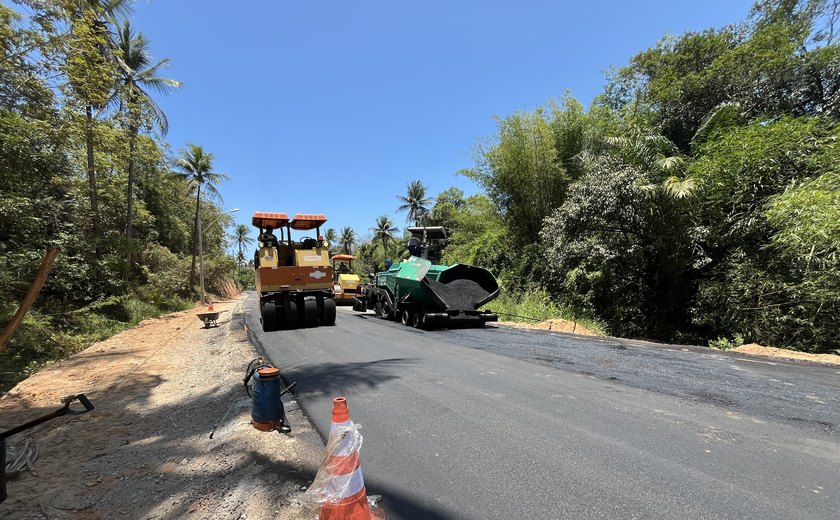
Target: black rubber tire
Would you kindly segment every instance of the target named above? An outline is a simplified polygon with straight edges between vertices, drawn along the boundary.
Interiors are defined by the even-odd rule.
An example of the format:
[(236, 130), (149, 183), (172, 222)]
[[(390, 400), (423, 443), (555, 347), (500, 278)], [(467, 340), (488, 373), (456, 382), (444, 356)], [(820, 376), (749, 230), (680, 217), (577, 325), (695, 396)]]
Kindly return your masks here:
[(383, 298), (382, 303), (382, 314), (383, 318), (389, 320), (393, 321), (397, 318), (396, 313), (389, 302)]
[(412, 323), (412, 327), (420, 329), (424, 328), (423, 325), (423, 320), (424, 316), (422, 312), (416, 312), (413, 317)]
[(329, 326), (335, 324), (336, 318), (336, 304), (334, 298), (325, 298), (323, 301), (323, 314), (322, 323)]
[(402, 311), (401, 316), (401, 323), (406, 326), (412, 326), (413, 320), (413, 313), (409, 310), (407, 309)]
[(298, 328), (298, 318), (297, 305), (295, 299), (289, 299), (284, 302), (284, 324), (286, 329), (293, 329)]
[(378, 299), (375, 304), (374, 309), (374, 313), (376, 317), (380, 317), (381, 318), (383, 317), (382, 300)]
[[(277, 330), (277, 316), (275, 304), (272, 302), (264, 302), (261, 306), (261, 314), (263, 331), (268, 332)], [(205, 328), (209, 328), (209, 322), (205, 322)]]
[(306, 298), (303, 303), (304, 317), (304, 326), (308, 328), (317, 326), (318, 322), (318, 311), (317, 300), (314, 298)]

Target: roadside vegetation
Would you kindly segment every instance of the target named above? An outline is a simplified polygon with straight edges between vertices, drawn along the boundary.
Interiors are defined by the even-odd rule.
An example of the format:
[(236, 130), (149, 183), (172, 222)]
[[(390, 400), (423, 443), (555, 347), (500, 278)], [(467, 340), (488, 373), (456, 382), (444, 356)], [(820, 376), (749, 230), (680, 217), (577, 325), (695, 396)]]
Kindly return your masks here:
[[(398, 201), (410, 224), (447, 225), (454, 231), (443, 260), (485, 266), (498, 275), (504, 296), (488, 307), (512, 314), (585, 320), (610, 334), (676, 342), (709, 343), (720, 348), (750, 342), (814, 352), (835, 349), (840, 342), (840, 50), (840, 2), (833, 0), (760, 0), (746, 21), (717, 29), (666, 37), (610, 72), (604, 90), (587, 109), (569, 93), (534, 110), (497, 118), (498, 134), (475, 150), (475, 166), (461, 172), (484, 190), (470, 197), (453, 187), (430, 199), (419, 181), (412, 182)], [(402, 254), (392, 219), (383, 214), (356, 251), (358, 273), (365, 274)]]
[[(130, 1), (66, 0), (51, 2), (19, 0), (14, 10), (0, 3), (0, 263), (0, 324), (6, 325), (26, 291), (48, 246), (59, 245), (62, 250), (36, 303), (0, 358), (0, 390), (4, 391), (46, 363), (64, 357), (151, 316), (186, 308), (198, 298), (196, 266), (197, 233), (202, 232), (207, 292), (220, 295), (231, 286), (242, 262), (226, 253), (235, 240), (225, 230), (232, 222), (217, 188), (226, 178), (213, 169), (213, 156), (198, 145), (173, 153), (164, 140), (169, 123), (154, 98), (177, 91), (181, 83), (164, 75), (169, 60), (152, 60), (150, 42), (128, 22)], [(252, 284), (253, 273), (243, 272), (241, 282)]]
[[(840, 342), (840, 0), (759, 0), (746, 21), (725, 27), (667, 37), (609, 72), (604, 90), (586, 108), (569, 93), (532, 110), (497, 117), (497, 132), (476, 146), (473, 166), (458, 173), (474, 181), (482, 191), (468, 196), (454, 186), (433, 196), (421, 180), (410, 180), (392, 207), (399, 218), (383, 212), (368, 230), (327, 230), (333, 253), (354, 253), (356, 271), (364, 276), (405, 255), (406, 237), (400, 225), (443, 225), (453, 230), (442, 260), (484, 266), (497, 274), (503, 295), (488, 306), (510, 318), (563, 318), (612, 335), (711, 345), (722, 349), (752, 342), (811, 352), (830, 351)], [(130, 2), (121, 0), (14, 0), (15, 10), (0, 3), (0, 326), (8, 323), (49, 245), (63, 249), (38, 300), (0, 358), (0, 392), (50, 362), (154, 315), (185, 308), (199, 299), (197, 257), (202, 243), (207, 293), (222, 294), (233, 286), (254, 287), (249, 250), (253, 243), (246, 225), (228, 231), (233, 221), (219, 191), (229, 177), (214, 168), (214, 155), (196, 143), (174, 151), (165, 142), (169, 122), (155, 99), (178, 91), (181, 82), (165, 76), (168, 59), (152, 59), (152, 45), (128, 19)]]

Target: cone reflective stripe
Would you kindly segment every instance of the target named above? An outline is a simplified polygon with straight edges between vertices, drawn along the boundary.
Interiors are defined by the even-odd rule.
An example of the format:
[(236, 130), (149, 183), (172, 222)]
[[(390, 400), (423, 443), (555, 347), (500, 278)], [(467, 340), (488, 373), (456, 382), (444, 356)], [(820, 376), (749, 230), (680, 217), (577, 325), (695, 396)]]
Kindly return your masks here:
[(358, 446), (356, 442), (356, 435), (344, 397), (335, 398), (328, 444), (331, 448), (325, 467), (331, 476), (326, 484), (326, 495), (332, 497), (331, 502), (321, 504), (319, 520), (367, 520), (371, 519), (359, 458)]

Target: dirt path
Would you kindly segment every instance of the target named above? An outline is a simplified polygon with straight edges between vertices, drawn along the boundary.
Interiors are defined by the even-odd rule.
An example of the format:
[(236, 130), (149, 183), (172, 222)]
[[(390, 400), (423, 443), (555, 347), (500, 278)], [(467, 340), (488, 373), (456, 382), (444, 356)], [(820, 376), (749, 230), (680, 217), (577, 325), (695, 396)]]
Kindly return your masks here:
[[(250, 424), (250, 404), (242, 384), (245, 367), (257, 354), (242, 328), (241, 299), (217, 304), (215, 310), (226, 309), (217, 328), (205, 329), (192, 310), (146, 321), (67, 360), (39, 371), (0, 399), (0, 429), (4, 430), (59, 408), (61, 396), (85, 392), (97, 409), (79, 417), (61, 417), (10, 439), (10, 446), (22, 446), (27, 437), (38, 445), (39, 452), (34, 471), (25, 471), (9, 479), (7, 501), (0, 506), (0, 517), (20, 519), (183, 519), (281, 519), (314, 518), (294, 503), (297, 495), (312, 482), (323, 452), (323, 441), (291, 399), (284, 398), (292, 432), (287, 434), (257, 432)], [(231, 411), (210, 441), (209, 434), (231, 404)]]

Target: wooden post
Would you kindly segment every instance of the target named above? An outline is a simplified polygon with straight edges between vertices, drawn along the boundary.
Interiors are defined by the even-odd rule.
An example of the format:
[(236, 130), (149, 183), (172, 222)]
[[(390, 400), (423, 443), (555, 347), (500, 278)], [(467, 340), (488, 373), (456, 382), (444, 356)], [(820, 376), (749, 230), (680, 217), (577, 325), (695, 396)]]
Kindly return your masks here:
[(4, 350), (8, 341), (14, 333), (39, 294), (45, 282), (53, 264), (61, 249), (56, 246), (49, 247), (43, 260), (28, 291), (15, 314), (9, 324), (5, 327), (0, 335), (0, 353)]

